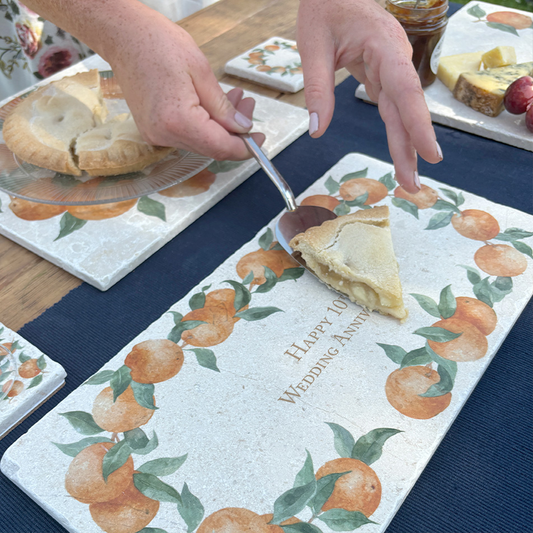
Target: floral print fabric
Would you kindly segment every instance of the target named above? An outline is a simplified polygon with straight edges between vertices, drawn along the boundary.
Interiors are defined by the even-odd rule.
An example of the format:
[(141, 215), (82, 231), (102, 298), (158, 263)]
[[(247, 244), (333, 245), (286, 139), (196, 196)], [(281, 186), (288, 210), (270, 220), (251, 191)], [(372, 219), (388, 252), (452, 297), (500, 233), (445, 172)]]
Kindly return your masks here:
[(77, 39), (41, 17), (17, 0), (0, 0), (0, 100), (5, 98), (61, 70), (74, 64), (92, 54), (91, 50)]

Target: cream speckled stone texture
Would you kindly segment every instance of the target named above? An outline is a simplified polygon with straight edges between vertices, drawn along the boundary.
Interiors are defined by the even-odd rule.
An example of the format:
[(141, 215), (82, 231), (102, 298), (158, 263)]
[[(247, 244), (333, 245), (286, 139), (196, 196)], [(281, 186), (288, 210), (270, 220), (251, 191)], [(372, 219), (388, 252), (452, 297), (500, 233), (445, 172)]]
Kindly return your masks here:
[[(463, 53), (482, 51), (486, 52), (497, 46), (514, 46), (518, 63), (533, 61), (533, 33), (530, 28), (516, 30), (509, 25), (506, 32), (487, 25), (486, 17), (477, 18), (467, 12), (478, 7), (487, 14), (505, 11), (521, 14), (531, 19), (532, 13), (487, 3), (474, 1), (463, 7), (450, 17), (442, 46), (441, 57)], [(425, 98), (433, 121), (454, 128), (527, 150), (533, 151), (533, 134), (525, 127), (525, 114), (513, 115), (504, 110), (498, 117), (489, 117), (472, 109), (454, 98), (452, 92), (437, 78), (432, 85), (424, 89)], [(370, 102), (364, 86), (360, 84), (356, 90), (356, 97)]]
[(0, 323), (0, 346), (8, 343), (13, 355), (15, 366), (8, 365), (7, 358), (1, 356), (6, 352), (0, 348), (0, 387), (5, 387), (9, 381), (14, 381), (14, 385), (10, 386), (11, 391), (7, 396), (0, 394), (0, 427), (0, 439), (5, 436), (8, 432), (36, 409), (52, 395), (63, 386), (66, 375), (64, 368), (49, 358), (15, 332)]
[(266, 86), (293, 93), (300, 91), (305, 86), (301, 66), (301, 59), (296, 46), (297, 42), (279, 37), (273, 37), (227, 62), (224, 69), (226, 73)]
[[(65, 488), (65, 477), (75, 454), (64, 454), (57, 446), (83, 441), (89, 436), (115, 440), (124, 449), (130, 442), (135, 470), (155, 476), (134, 474), (134, 484), (147, 495), (164, 500), (148, 526), (171, 533), (196, 529), (203, 519), (228, 508), (243, 508), (259, 515), (276, 512), (278, 522), (288, 515), (309, 521), (314, 475), (323, 464), (341, 458), (364, 459), (374, 474), (367, 473), (374, 487), (380, 482), (382, 493), (368, 512), (370, 524), (363, 515), (345, 512), (345, 531), (355, 530), (355, 523), (365, 523), (362, 532), (383, 533), (447, 431), (533, 293), (533, 259), (518, 250), (505, 265), (522, 271), (504, 279), (484, 272), (473, 257), (486, 243), (462, 236), (450, 223), (445, 211), (429, 207), (418, 210), (393, 195), (392, 165), (360, 154), (349, 154), (298, 198), (325, 194), (338, 198), (338, 189), (355, 176), (367, 180), (375, 194), (375, 205), (389, 205), (393, 239), (409, 318), (403, 325), (393, 318), (367, 312), (331, 291), (308, 273), (288, 263), (282, 272), (274, 259), (269, 264), (274, 273), (254, 285), (242, 268), (251, 253), (271, 248), (273, 221), (122, 350), (92, 378), (66, 398), (5, 452), (0, 470), (71, 532), (100, 533), (88, 506), (71, 497)], [(128, 433), (111, 433), (122, 417), (112, 421), (106, 432), (93, 425), (101, 391), (112, 383), (118, 393), (128, 384), (129, 369), (139, 369), (127, 355), (140, 343), (169, 337), (184, 349), (184, 363), (178, 373), (141, 390), (153, 394), (157, 408), (149, 420)], [(489, 319), (493, 312), (485, 301), (489, 295), (497, 319), (487, 337), (479, 332), (464, 353), (479, 356), (477, 360), (454, 362), (425, 348), (427, 335), (447, 334), (431, 327), (438, 319), (434, 314), (453, 315), (453, 296), (474, 299)], [(532, 242), (533, 217), (422, 176), (421, 183), (438, 193), (441, 203), (485, 211), (497, 221), (500, 239), (490, 238), (491, 246), (502, 244), (511, 248), (501, 236), (513, 234), (525, 250)], [(433, 381), (441, 386), (428, 401), (447, 400), (433, 412), (424, 402), (426, 418), (413, 418), (411, 409), (421, 397), (410, 397), (403, 415), (389, 400), (386, 390), (390, 375), (402, 366), (433, 372)], [(197, 326), (178, 332), (183, 320), (201, 320), (205, 303), (216, 290), (236, 289), (243, 309), (229, 326), (222, 303), (207, 308), (218, 314), (217, 344), (202, 341)], [(312, 521), (321, 533), (331, 533), (327, 523), (339, 511), (326, 511)], [(281, 495), (292, 489), (296, 480), (302, 503), (291, 508)], [(69, 413), (85, 412), (84, 423), (69, 423)], [(339, 472), (362, 468), (358, 462), (341, 465)], [(180, 493), (184, 503), (179, 507), (171, 487)], [(103, 419), (100, 411), (98, 420), (109, 425), (110, 410)], [(240, 281), (251, 291), (251, 300), (242, 297), (247, 294)], [(341, 201), (338, 211), (351, 210)]]
[[(45, 220), (29, 221), (17, 217), (9, 207), (10, 199), (8, 194), (0, 191), (0, 233), (81, 279), (101, 290), (107, 290), (193, 222), (256, 171), (260, 167), (255, 161), (250, 159), (238, 165), (232, 162), (215, 163), (207, 168), (216, 174), (216, 179), (207, 191), (197, 195), (181, 198), (171, 198), (155, 192), (147, 197), (153, 214), (142, 212), (138, 202), (126, 212), (116, 217), (103, 220), (91, 220), (68, 235), (58, 238), (62, 230), (64, 213)], [(306, 110), (252, 93), (245, 93), (245, 96), (252, 96), (256, 99), (254, 131), (261, 131), (267, 136), (263, 149), (272, 158), (308, 130), (308, 114)], [(109, 70), (109, 65), (97, 56), (93, 56), (82, 64), (62, 73), (71, 75), (78, 71), (94, 68)], [(231, 87), (222, 84), (223, 90), (228, 91)], [(165, 221), (157, 215), (165, 212)], [(7, 102), (0, 102), (0, 107)], [(58, 79), (57, 75), (50, 79)]]

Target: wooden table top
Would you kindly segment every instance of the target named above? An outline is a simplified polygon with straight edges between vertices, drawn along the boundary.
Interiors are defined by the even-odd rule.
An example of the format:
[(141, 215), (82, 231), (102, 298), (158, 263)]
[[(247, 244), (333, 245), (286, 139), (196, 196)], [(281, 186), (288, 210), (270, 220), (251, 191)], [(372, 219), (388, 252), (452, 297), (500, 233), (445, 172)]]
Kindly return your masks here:
[[(214, 4), (178, 22), (195, 40), (207, 57), (218, 79), (222, 82), (280, 100), (301, 107), (305, 107), (303, 91), (293, 94), (287, 94), (232, 77), (224, 74), (224, 65), (230, 59), (259, 43), (273, 36), (296, 39), (296, 18), (299, 0), (220, 0)], [(0, 235), (0, 321), (15, 332), (28, 322), (36, 318), (82, 282), (77, 278), (28, 250)], [(338, 71), (336, 82), (340, 83), (349, 75), (346, 71)]]

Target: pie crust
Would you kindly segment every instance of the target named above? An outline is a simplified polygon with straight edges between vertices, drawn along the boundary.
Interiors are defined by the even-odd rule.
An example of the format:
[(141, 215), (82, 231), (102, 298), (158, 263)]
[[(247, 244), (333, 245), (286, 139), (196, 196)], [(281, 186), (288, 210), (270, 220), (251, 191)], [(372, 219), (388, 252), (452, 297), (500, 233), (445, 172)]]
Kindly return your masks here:
[(132, 117), (127, 114), (116, 116), (107, 120), (107, 109), (102, 95), (98, 70), (94, 69), (53, 82), (33, 92), (11, 111), (6, 118), (3, 128), (3, 137), (8, 148), (23, 161), (61, 173), (80, 176), (84, 170), (90, 175), (97, 176), (117, 175), (141, 170), (171, 153), (175, 149), (151, 146), (143, 140)]
[(408, 313), (404, 306), (398, 265), (393, 248), (389, 219), (389, 210), (387, 206), (380, 206), (339, 217), (307, 230), (295, 236), (289, 243), (293, 250), (300, 252), (308, 267), (322, 280), (338, 291), (348, 296), (350, 300), (372, 311), (377, 311), (404, 321), (407, 317)]

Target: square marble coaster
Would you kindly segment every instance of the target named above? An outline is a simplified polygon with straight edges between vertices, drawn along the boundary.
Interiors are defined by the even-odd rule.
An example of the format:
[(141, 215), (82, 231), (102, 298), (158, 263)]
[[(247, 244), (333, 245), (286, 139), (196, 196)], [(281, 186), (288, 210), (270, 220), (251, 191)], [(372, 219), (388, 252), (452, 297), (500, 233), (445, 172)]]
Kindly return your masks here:
[[(367, 311), (326, 288), (274, 245), (273, 221), (122, 350), (99, 371), (50, 412), (5, 452), (0, 470), (71, 532), (95, 533), (121, 525), (124, 531), (193, 532), (204, 533), (237, 524), (257, 533), (267, 531), (266, 522), (282, 523), (294, 517), (313, 524), (284, 529), (285, 533), (352, 531), (363, 525), (365, 532), (383, 532), (448, 430), (533, 293), (532, 216), (424, 177), (422, 191), (414, 197), (397, 190), (390, 164), (359, 154), (349, 154), (299, 197), (345, 214), (367, 204), (389, 206), (392, 236), (409, 316), (405, 323)], [(134, 501), (146, 512), (137, 521), (126, 512)], [(343, 490), (343, 474), (351, 490)]]
[(295, 93), (301, 90), (304, 85), (303, 75), (301, 65), (301, 59), (297, 49), (296, 41), (289, 40), (279, 37), (273, 37), (227, 62), (225, 66), (225, 73), (246, 79), (259, 84), (278, 89), (282, 91)]
[(0, 323), (0, 439), (4, 437), (8, 432), (36, 409), (58, 390), (63, 386), (66, 374), (62, 366), (52, 360), (37, 349), (16, 333)]
[[(185, 182), (155, 194), (119, 203), (94, 206), (60, 208), (38, 204), (17, 210), (10, 201), (8, 194), (0, 191), (0, 233), (81, 279), (101, 290), (107, 290), (193, 222), (256, 171), (259, 167), (254, 159), (241, 162), (213, 162), (207, 168)], [(274, 157), (308, 129), (308, 114), (306, 110), (255, 94), (244, 93), (257, 99), (254, 112), (255, 130), (263, 132), (267, 137), (263, 148), (270, 157)], [(67, 73), (96, 68), (108, 71), (109, 65), (96, 55)], [(0, 165), (13, 164), (13, 158), (0, 137)], [(47, 210), (45, 214), (34, 215), (35, 210)], [(228, 91), (232, 87), (222, 84), (223, 90)], [(30, 220), (37, 216), (44, 219)], [(2, 158), (7, 150), (7, 159)]]
[[(533, 33), (530, 27), (533, 23), (532, 13), (492, 4), (474, 1), (463, 7), (450, 17), (442, 45), (441, 57), (456, 54), (481, 51), (486, 52), (498, 46), (512, 46), (516, 49), (517, 63), (533, 61)], [(525, 127), (525, 114), (513, 115), (504, 110), (498, 117), (489, 117), (472, 109), (454, 98), (452, 92), (437, 78), (432, 85), (424, 89), (425, 98), (433, 121), (441, 124), (527, 150), (533, 151), (533, 134)], [(356, 91), (356, 97), (370, 102), (364, 86), (360, 84)], [(510, 13), (516, 14), (516, 20), (508, 19)]]

